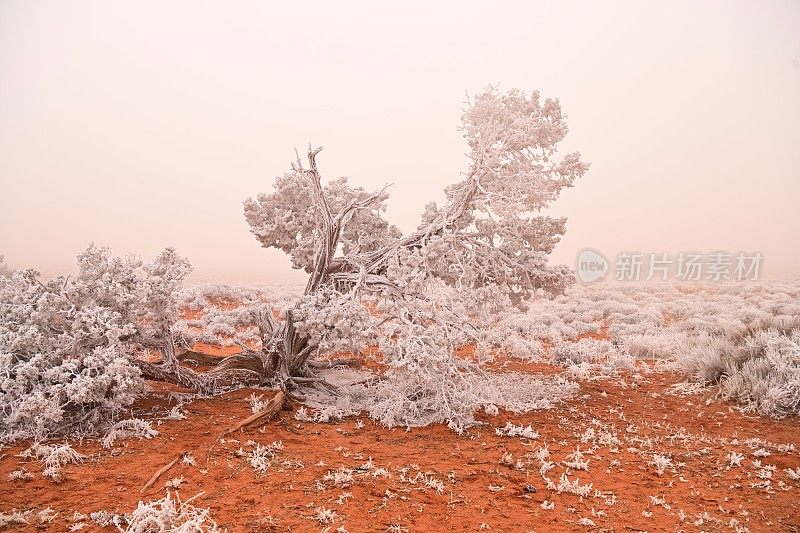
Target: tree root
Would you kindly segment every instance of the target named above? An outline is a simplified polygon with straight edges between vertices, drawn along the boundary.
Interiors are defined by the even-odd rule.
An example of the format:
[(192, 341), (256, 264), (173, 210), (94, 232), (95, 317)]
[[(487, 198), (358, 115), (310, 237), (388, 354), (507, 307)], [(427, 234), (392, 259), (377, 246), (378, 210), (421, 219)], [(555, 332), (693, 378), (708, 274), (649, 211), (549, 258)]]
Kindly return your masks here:
[(171, 383), (200, 392), (216, 392), (221, 390), (245, 386), (260, 385), (265, 381), (264, 371), (260, 360), (256, 357), (237, 354), (223, 359), (211, 369), (205, 372), (199, 372), (189, 368), (181, 366), (176, 362), (172, 364), (154, 364), (143, 361), (135, 361), (140, 369), (144, 378), (150, 380)]
[(213, 367), (220, 363), (223, 359), (223, 358), (202, 353), (191, 350), (186, 350), (186, 351), (176, 354), (176, 358), (183, 363), (192, 363), (197, 366)]

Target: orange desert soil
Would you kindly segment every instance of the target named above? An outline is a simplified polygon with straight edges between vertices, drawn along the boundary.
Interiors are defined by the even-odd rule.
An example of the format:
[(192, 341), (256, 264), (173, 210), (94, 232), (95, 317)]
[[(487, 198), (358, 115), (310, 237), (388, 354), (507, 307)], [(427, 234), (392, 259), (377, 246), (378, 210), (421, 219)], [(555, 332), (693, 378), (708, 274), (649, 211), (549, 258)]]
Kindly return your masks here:
[[(605, 381), (582, 381), (579, 394), (551, 410), (480, 417), (487, 424), (460, 436), (441, 425), (412, 429), (379, 427), (366, 417), (327, 423), (299, 422), (288, 409), (260, 428), (240, 431), (216, 442), (222, 431), (251, 414), (247, 398), (254, 392), (270, 398), (273, 392), (246, 389), (185, 404), (186, 420), (168, 420), (157, 426), (160, 435), (150, 440), (127, 439), (108, 451), (90, 439), (73, 447), (88, 457), (82, 465), (65, 466), (60, 483), (41, 476), (42, 463), (17, 456), (28, 444), (16, 444), (0, 451), (0, 511), (53, 508), (58, 514), (51, 524), (23, 527), (19, 531), (67, 531), (75, 511), (86, 514), (101, 510), (123, 514), (133, 511), (138, 502), (162, 498), (166, 481), (182, 476), (179, 493), (184, 500), (202, 492), (193, 504), (211, 509), (211, 517), (227, 531), (322, 531), (326, 526), (313, 519), (318, 507), (336, 511), (330, 532), (343, 525), (346, 531), (588, 531), (733, 531), (732, 519), (754, 531), (797, 531), (800, 524), (797, 481), (789, 481), (783, 470), (800, 466), (798, 450), (775, 451), (765, 458), (757, 458), (744, 440), (757, 437), (774, 445), (800, 443), (800, 426), (796, 418), (779, 421), (744, 415), (730, 405), (711, 400), (711, 393), (685, 397), (665, 393), (681, 376), (662, 373)], [(507, 452), (516, 461), (546, 444), (558, 464), (579, 446), (589, 460), (589, 471), (568, 471), (569, 479), (592, 484), (592, 495), (585, 497), (548, 490), (534, 459), (520, 469), (500, 461)], [(249, 440), (266, 445), (281, 440), (283, 447), (266, 473), (258, 475), (237, 449), (252, 450)], [(163, 412), (175, 404), (169, 390), (153, 383), (153, 392), (135, 406), (135, 415)], [(618, 446), (601, 445), (590, 454), (591, 441), (580, 442), (590, 427), (598, 432), (604, 427), (620, 439)], [(533, 440), (494, 434), (508, 421), (531, 426), (541, 435)], [(139, 492), (154, 473), (184, 452), (192, 453), (198, 466), (177, 463), (143, 494)], [(751, 486), (760, 481), (751, 462), (758, 460), (776, 466), (771, 491)], [(354, 469), (354, 479), (343, 486), (322, 480), (327, 472), (343, 468)], [(675, 465), (659, 476), (648, 458), (657, 453), (669, 455)], [(419, 471), (444, 483), (442, 494), (420, 482), (409, 483)], [(9, 481), (9, 473), (22, 467), (35, 474), (32, 480)], [(731, 450), (745, 455), (741, 467), (728, 467)], [(566, 468), (560, 463), (546, 475), (557, 483)], [(373, 475), (374, 468), (387, 468), (390, 477)], [(103, 531), (88, 520), (83, 531)], [(373, 470), (356, 470), (371, 458)], [(738, 439), (738, 443), (719, 444), (718, 438)], [(595, 526), (580, 525), (581, 518), (589, 519)], [(543, 509), (543, 501), (553, 502), (553, 509)], [(663, 505), (650, 497), (663, 498)]]

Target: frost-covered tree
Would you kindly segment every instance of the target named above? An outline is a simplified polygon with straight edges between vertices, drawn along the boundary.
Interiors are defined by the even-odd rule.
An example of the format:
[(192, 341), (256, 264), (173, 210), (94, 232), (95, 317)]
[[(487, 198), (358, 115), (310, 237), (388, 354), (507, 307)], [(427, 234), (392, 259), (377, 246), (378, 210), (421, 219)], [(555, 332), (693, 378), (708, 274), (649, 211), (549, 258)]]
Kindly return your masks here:
[(477, 323), (489, 307), (522, 306), (538, 295), (561, 293), (575, 278), (565, 265), (550, 266), (547, 258), (565, 230), (565, 219), (548, 217), (541, 212), (589, 169), (577, 152), (557, 158), (557, 148), (568, 132), (559, 101), (513, 90), (503, 94), (491, 87), (469, 101), (460, 127), (468, 145), (469, 167), (461, 180), (447, 187), (445, 205), (427, 204), (417, 230), (405, 236), (383, 218), (387, 197), (386, 188), (371, 193), (350, 185), (345, 177), (325, 183), (317, 163), (321, 148), (309, 149), (304, 163), (299, 155), (289, 171), (275, 180), (273, 192), (244, 201), (244, 213), (254, 235), (264, 247), (278, 248), (290, 255), (293, 266), (310, 274), (303, 295), (283, 313), (279, 321), (267, 307), (258, 314), (261, 344), (225, 361), (214, 370), (215, 379), (296, 384), (309, 377), (316, 355), (377, 342), (392, 367), (389, 378), (433, 364), (427, 370), (461, 380), (466, 362), (453, 363), (452, 350), (478, 337)]
[[(135, 261), (112, 260), (106, 251), (92, 248), (80, 256), (80, 275), (41, 284), (33, 271), (19, 271), (1, 282), (0, 335), (1, 423), (12, 428), (35, 426), (38, 434), (58, 426), (66, 418), (104, 406), (114, 408), (132, 401), (144, 378), (163, 380), (206, 391), (247, 384), (272, 385), (290, 388), (319, 380), (313, 369), (326, 363), (315, 360), (321, 353), (354, 352), (376, 344), (388, 365), (386, 376), (374, 382), (347, 387), (350, 409), (367, 410), (386, 425), (415, 425), (444, 420), (458, 431), (474, 422), (473, 413), (482, 406), (493, 413), (498, 405), (514, 410), (536, 408), (559, 396), (540, 382), (525, 387), (521, 376), (488, 377), (476, 361), (453, 355), (462, 345), (482, 340), (481, 324), (499, 309), (524, 306), (536, 296), (559, 294), (573, 281), (572, 272), (564, 265), (551, 266), (547, 258), (565, 230), (565, 219), (546, 216), (542, 211), (589, 168), (576, 152), (557, 158), (557, 149), (568, 130), (558, 101), (513, 90), (503, 94), (490, 87), (467, 104), (461, 128), (468, 145), (469, 165), (461, 180), (445, 188), (445, 205), (427, 204), (417, 230), (404, 236), (384, 219), (386, 188), (370, 193), (342, 178), (324, 183), (318, 165), (319, 149), (309, 149), (305, 163), (298, 156), (290, 171), (275, 180), (274, 192), (244, 201), (244, 213), (253, 233), (264, 247), (278, 248), (290, 255), (293, 266), (309, 274), (303, 293), (276, 316), (269, 304), (252, 301), (237, 313), (234, 324), (219, 324), (209, 335), (238, 338), (242, 324), (255, 322), (259, 337), (237, 339), (243, 352), (227, 357), (205, 373), (181, 365), (175, 352), (176, 291), (190, 267), (170, 249), (146, 267)], [(135, 356), (145, 350), (158, 350), (162, 363), (148, 363)]]

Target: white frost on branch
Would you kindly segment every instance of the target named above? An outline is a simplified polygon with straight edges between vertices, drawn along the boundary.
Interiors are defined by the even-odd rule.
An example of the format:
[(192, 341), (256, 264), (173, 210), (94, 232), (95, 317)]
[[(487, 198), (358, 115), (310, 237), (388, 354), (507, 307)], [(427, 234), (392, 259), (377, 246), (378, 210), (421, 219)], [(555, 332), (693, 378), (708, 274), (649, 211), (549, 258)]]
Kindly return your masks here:
[[(542, 215), (542, 211), (589, 169), (576, 152), (559, 158), (556, 151), (568, 130), (558, 101), (514, 90), (503, 93), (491, 87), (469, 100), (460, 126), (468, 145), (469, 166), (462, 180), (447, 187), (445, 205), (427, 204), (417, 230), (405, 236), (382, 218), (388, 196), (384, 189), (371, 193), (350, 186), (344, 177), (324, 184), (316, 161), (321, 149), (309, 149), (306, 164), (298, 157), (291, 170), (275, 180), (274, 192), (244, 202), (245, 217), (258, 241), (265, 247), (279, 248), (291, 256), (293, 266), (310, 274), (303, 296), (276, 321), (271, 310), (260, 312), (261, 352), (257, 354), (270, 378), (309, 378), (309, 363), (321, 354), (344, 351), (358, 353), (371, 344), (377, 344), (388, 368), (384, 379), (352, 388), (348, 406), (336, 409), (341, 413), (356, 405), (365, 405), (371, 416), (386, 425), (419, 425), (443, 421), (458, 432), (475, 423), (474, 414), (481, 407), (492, 413), (500, 406), (515, 410), (524, 405), (545, 405), (543, 391), (560, 390), (552, 399), (563, 397), (571, 388), (565, 382), (541, 384), (526, 396), (513, 389), (522, 385), (517, 378), (489, 376), (479, 363), (455, 353), (471, 342), (480, 344), (479, 357), (498, 343), (480, 331), (498, 312), (513, 305), (523, 310), (533, 298), (560, 294), (575, 280), (572, 271), (564, 265), (551, 266), (547, 259), (565, 230), (565, 219)], [(524, 348), (532, 355), (541, 346), (534, 342)]]
[(176, 492), (174, 496), (168, 491), (164, 498), (146, 503), (140, 501), (137, 508), (129, 515), (124, 516), (126, 528), (119, 527), (120, 531), (127, 533), (142, 533), (154, 531), (189, 533), (215, 533), (220, 531), (217, 525), (210, 517), (210, 510), (206, 508), (198, 508), (191, 502), (203, 494), (202, 492), (183, 502)]

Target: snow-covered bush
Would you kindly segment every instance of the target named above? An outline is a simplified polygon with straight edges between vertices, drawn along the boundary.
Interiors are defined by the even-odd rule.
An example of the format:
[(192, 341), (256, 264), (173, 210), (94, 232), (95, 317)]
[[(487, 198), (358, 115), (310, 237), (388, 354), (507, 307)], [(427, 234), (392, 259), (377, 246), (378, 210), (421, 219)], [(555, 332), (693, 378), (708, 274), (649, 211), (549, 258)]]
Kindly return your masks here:
[(800, 329), (800, 282), (753, 282), (722, 285), (645, 284), (576, 286), (567, 290), (564, 295), (532, 302), (527, 313), (510, 312), (498, 313), (491, 328), (482, 328), (478, 347), (482, 352), (501, 351), (513, 356), (529, 358), (528, 353), (513, 346), (518, 337), (533, 345), (552, 346), (549, 351), (557, 360), (576, 359), (566, 356), (578, 348), (571, 345), (584, 334), (591, 333), (602, 339), (607, 338), (621, 355), (637, 359), (652, 359), (672, 361), (681, 359), (699, 343), (710, 337), (739, 339), (754, 331), (773, 328), (783, 330)]
[(684, 362), (687, 372), (699, 382), (719, 384), (719, 396), (742, 404), (743, 409), (775, 417), (800, 414), (800, 330), (787, 331), (768, 329), (756, 331), (739, 338), (710, 336), (696, 346)]
[(633, 334), (625, 336), (620, 342), (624, 351), (631, 356), (638, 359), (647, 359), (651, 358), (662, 359), (667, 359), (675, 357), (679, 353), (684, 352), (688, 344), (688, 340), (685, 334), (669, 330), (659, 330), (654, 333), (648, 334)]
[[(551, 408), (558, 403), (573, 396), (578, 390), (578, 384), (559, 377), (534, 375), (516, 372), (485, 372), (477, 365), (471, 364), (452, 354), (439, 353), (434, 364), (428, 355), (403, 362), (398, 374), (391, 376), (376, 376), (368, 372), (342, 368), (326, 369), (319, 376), (337, 387), (335, 395), (327, 388), (303, 389), (304, 403), (316, 411), (312, 416), (306, 408), (297, 411), (295, 418), (299, 420), (325, 422), (366, 411), (371, 417), (387, 427), (416, 427), (436, 423), (444, 423), (459, 433), (476, 424), (475, 413), (481, 409), (494, 416), (501, 408), (513, 413), (520, 413)], [(437, 368), (443, 368), (445, 373), (436, 373)]]
[(375, 400), (369, 410), (370, 416), (387, 426), (418, 426), (438, 422), (446, 422), (450, 428), (460, 432), (474, 423), (474, 413), (484, 405), (490, 405), (497, 394), (491, 390), (491, 382), (478, 366), (453, 354), (455, 347), (451, 344), (442, 345), (434, 340), (437, 336), (446, 337), (442, 326), (422, 326), (416, 325), (405, 329), (398, 339), (385, 341), (381, 348), (388, 354), (389, 368), (386, 379), (376, 384), (371, 392)]
[(56, 479), (60, 476), (60, 468), (68, 464), (78, 464), (83, 462), (84, 456), (73, 449), (67, 442), (60, 444), (44, 445), (36, 443), (21, 453), (22, 458), (32, 458), (39, 459), (44, 465), (42, 475)]
[(610, 353), (614, 348), (610, 341), (585, 338), (574, 342), (560, 344), (553, 349), (553, 356), (555, 361), (561, 363), (572, 363), (595, 362)]
[(104, 448), (112, 448), (117, 439), (133, 438), (132, 437), (142, 439), (149, 439), (159, 435), (158, 431), (154, 429), (149, 421), (134, 418), (130, 419), (122, 420), (112, 425), (108, 430), (105, 437), (101, 441)]
[(284, 314), (298, 299), (303, 293), (296, 288), (290, 287), (237, 287), (215, 284), (210, 284), (184, 288), (177, 297), (181, 309), (187, 310), (187, 316), (177, 318), (174, 329), (176, 344), (190, 349), (195, 343), (205, 343), (226, 346), (247, 345), (252, 346), (261, 341), (259, 327), (260, 313), (270, 311), (278, 315)]
[(505, 426), (501, 428), (497, 428), (495, 431), (496, 435), (501, 436), (520, 437), (522, 438), (535, 439), (539, 438), (539, 433), (533, 429), (530, 425), (526, 427), (516, 425), (508, 421)]
[(378, 319), (370, 313), (367, 307), (369, 303), (365, 298), (360, 298), (351, 293), (343, 294), (327, 286), (312, 294), (300, 298), (293, 312), (297, 332), (308, 340), (309, 346), (315, 350), (314, 354), (344, 352), (358, 353), (368, 344), (376, 339), (378, 334), (376, 327)]
[(203, 493), (201, 493), (185, 501), (181, 500), (177, 493), (173, 497), (168, 491), (164, 498), (146, 503), (140, 501), (138, 507), (129, 515), (124, 516), (128, 526), (120, 530), (126, 533), (195, 533), (216, 532), (220, 531), (217, 525), (210, 517), (210, 510), (196, 507), (191, 502)]
[(26, 437), (43, 438), (51, 434), (73, 430), (80, 424), (95, 424), (100, 415), (114, 412), (131, 403), (143, 390), (143, 379), (134, 359), (139, 355), (171, 343), (171, 327), (177, 312), (174, 295), (191, 267), (172, 250), (167, 249), (151, 263), (145, 264), (135, 258), (112, 258), (109, 249), (92, 246), (78, 256), (78, 273), (74, 276), (61, 276), (46, 282), (40, 281), (36, 270), (18, 270), (10, 278), (0, 277), (0, 431), (5, 439)]
[(283, 445), (281, 441), (276, 441), (267, 446), (256, 444), (252, 451), (248, 455), (247, 453), (249, 463), (256, 472), (263, 474), (268, 470), (278, 453), (283, 449)]
[(654, 454), (649, 464), (656, 468), (656, 472), (659, 476), (663, 475), (668, 468), (673, 468), (673, 462), (671, 458), (667, 456), (658, 454)]
[(0, 254), (0, 277), (10, 277), (12, 273), (12, 271), (6, 264), (4, 255)]
[(535, 360), (543, 358), (543, 342), (547, 337), (546, 328), (541, 321), (535, 321), (523, 314), (506, 309), (504, 312), (497, 313), (493, 320), (481, 320), (475, 349), (476, 355), (482, 360), (489, 360), (497, 353), (504, 353), (517, 358), (527, 360)]
[(13, 526), (21, 526), (30, 525), (29, 518), (32, 513), (32, 510), (20, 511), (13, 509), (8, 512), (0, 512), (0, 529), (4, 529)]

